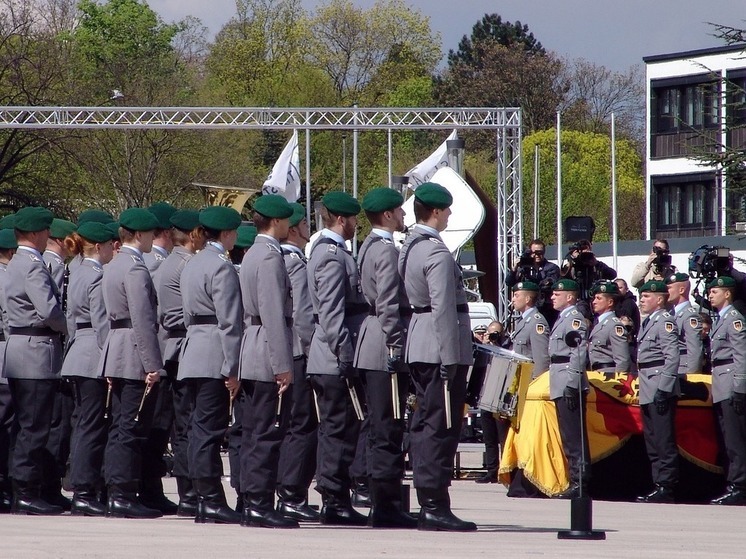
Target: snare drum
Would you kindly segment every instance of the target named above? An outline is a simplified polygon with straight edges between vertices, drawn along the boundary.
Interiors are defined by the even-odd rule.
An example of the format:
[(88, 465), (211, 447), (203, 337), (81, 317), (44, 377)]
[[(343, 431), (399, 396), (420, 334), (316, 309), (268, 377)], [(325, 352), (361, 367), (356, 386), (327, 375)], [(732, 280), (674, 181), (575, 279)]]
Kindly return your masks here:
[(485, 368), (477, 407), (510, 418), (517, 414), (521, 364), (531, 361), (527, 358), (514, 352), (491, 346), (479, 346), (479, 349), (485, 354), (488, 361)]

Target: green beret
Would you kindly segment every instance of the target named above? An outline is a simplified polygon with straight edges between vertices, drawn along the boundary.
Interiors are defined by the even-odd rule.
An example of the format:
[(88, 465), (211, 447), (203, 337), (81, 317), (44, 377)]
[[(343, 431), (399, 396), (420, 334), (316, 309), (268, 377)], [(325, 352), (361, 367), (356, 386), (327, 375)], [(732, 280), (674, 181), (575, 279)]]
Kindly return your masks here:
[(258, 213), (268, 218), (287, 219), (293, 215), (293, 209), (289, 203), (284, 197), (279, 195), (265, 194), (258, 198), (253, 205), (253, 210)]
[(0, 230), (9, 229), (15, 229), (15, 214), (8, 214), (0, 219)]
[(731, 288), (735, 288), (736, 284), (735, 280), (729, 276), (722, 276), (712, 280), (707, 286), (707, 289), (710, 289), (714, 287)]
[(39, 207), (24, 207), (16, 212), (14, 228), (23, 232), (35, 232), (42, 231), (51, 227), (54, 217), (51, 211), (45, 208)]
[(568, 291), (579, 292), (580, 290), (578, 283), (573, 280), (569, 279), (560, 279), (553, 284), (552, 289), (554, 291)]
[(195, 210), (187, 209), (183, 209), (175, 212), (170, 218), (170, 225), (182, 231), (189, 232), (191, 231), (200, 225), (199, 212)]
[(57, 218), (54, 218), (50, 228), (50, 238), (63, 239), (77, 230), (76, 224), (70, 221)]
[(671, 275), (665, 279), (666, 286), (675, 283), (689, 281), (690, 277), (689, 275), (685, 273), (678, 272)]
[(237, 229), (241, 224), (242, 220), (239, 212), (232, 208), (224, 206), (209, 206), (202, 209), (199, 213), (199, 220), (200, 224), (207, 228), (217, 231), (225, 231)]
[(591, 295), (601, 294), (612, 295), (618, 295), (620, 294), (618, 286), (615, 282), (611, 281), (600, 281), (591, 287)]
[(401, 206), (404, 202), (403, 196), (397, 191), (393, 189), (385, 187), (379, 187), (368, 192), (363, 199), (361, 206), (366, 212), (377, 213), (395, 209)]
[(178, 210), (173, 206), (166, 202), (161, 201), (153, 204), (146, 209), (154, 215), (155, 215), (158, 220), (159, 225), (158, 226), (159, 229), (171, 229), (170, 217)]
[(665, 282), (658, 280), (650, 280), (642, 285), (639, 289), (640, 293), (646, 292), (661, 293), (668, 293), (667, 287)]
[(351, 196), (345, 192), (337, 191), (332, 191), (323, 196), (322, 200), (322, 204), (326, 207), (328, 211), (336, 215), (347, 217), (357, 215), (361, 209), (360, 204)]
[(106, 224), (95, 222), (87, 222), (78, 227), (77, 234), (86, 240), (95, 243), (103, 243), (113, 239), (113, 234)]
[(109, 213), (105, 211), (96, 209), (87, 209), (79, 214), (78, 219), (78, 225), (88, 222), (96, 222), (106, 224), (114, 222), (113, 216)]
[(539, 285), (533, 282), (529, 281), (524, 281), (518, 283), (513, 286), (513, 291), (522, 291), (539, 292), (540, 290)]
[(237, 235), (237, 239), (235, 243), (235, 247), (242, 248), (248, 248), (252, 246), (258, 233), (256, 227), (249, 225), (241, 225), (238, 229)]
[(453, 198), (450, 192), (445, 188), (437, 183), (427, 182), (420, 185), (415, 191), (415, 198), (428, 207), (439, 209), (444, 209), (450, 207), (453, 202)]
[(2, 229), (0, 232), (0, 249), (4, 250), (15, 249), (18, 247), (13, 229)]
[(289, 220), (289, 225), (292, 227), (296, 226), (302, 221), (306, 218), (306, 211), (304, 206), (299, 203), (295, 202), (290, 204), (293, 210), (293, 214), (291, 216)]
[(111, 231), (113, 240), (119, 240), (119, 231), (120, 225), (118, 221), (113, 221), (109, 223), (106, 223), (105, 226)]
[(149, 211), (143, 208), (128, 208), (120, 214), (119, 219), (120, 226), (131, 231), (148, 231), (160, 228), (160, 224), (157, 217)]

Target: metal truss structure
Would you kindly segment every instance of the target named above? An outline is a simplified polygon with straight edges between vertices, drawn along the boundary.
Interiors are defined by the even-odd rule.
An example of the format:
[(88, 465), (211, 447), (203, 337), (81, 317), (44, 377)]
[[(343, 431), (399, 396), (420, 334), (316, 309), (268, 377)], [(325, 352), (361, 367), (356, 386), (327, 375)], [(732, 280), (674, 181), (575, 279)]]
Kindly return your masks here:
[[(469, 129), (474, 130), (496, 130), (496, 160), (497, 164), (496, 205), (498, 211), (497, 272), (499, 278), (503, 279), (509, 270), (510, 262), (520, 254), (522, 234), (521, 171), (521, 110), (516, 108), (229, 108), (203, 107), (22, 107), (0, 106), (0, 128), (15, 129), (118, 129), (229, 130), (233, 129), (282, 130), (332, 130), (375, 131), (436, 130)], [(500, 319), (505, 320), (509, 312), (509, 295), (506, 287), (502, 286), (497, 310)]]

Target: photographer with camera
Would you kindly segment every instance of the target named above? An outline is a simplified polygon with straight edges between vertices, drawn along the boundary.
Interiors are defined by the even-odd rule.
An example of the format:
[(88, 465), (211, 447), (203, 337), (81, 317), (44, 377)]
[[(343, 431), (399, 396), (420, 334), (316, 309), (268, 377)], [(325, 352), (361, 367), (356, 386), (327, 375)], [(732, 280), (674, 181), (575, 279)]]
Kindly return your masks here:
[(690, 276), (699, 280), (694, 289), (692, 295), (696, 303), (702, 308), (713, 311), (705, 291), (705, 295), (700, 294), (699, 288), (702, 282), (709, 283), (716, 278), (729, 277), (733, 279), (735, 285), (734, 290), (733, 305), (741, 314), (746, 314), (746, 273), (734, 268), (734, 256), (727, 247), (704, 245), (691, 253), (689, 257), (689, 270)]
[(535, 307), (547, 320), (550, 326), (554, 323), (558, 314), (553, 308), (550, 298), (552, 291), (552, 285), (560, 278), (560, 271), (559, 266), (545, 259), (545, 243), (540, 239), (534, 239), (529, 243), (529, 247), (522, 253), (519, 260), (505, 278), (506, 285), (511, 288), (520, 282), (528, 281), (538, 285), (540, 289)]
[(635, 266), (631, 276), (631, 282), (634, 287), (638, 289), (645, 283), (652, 280), (662, 280), (671, 275), (676, 273), (676, 267), (671, 264), (671, 258), (669, 244), (666, 239), (656, 239), (653, 244), (650, 254), (645, 262), (641, 262)]
[(589, 302), (592, 297), (591, 290), (593, 285), (600, 280), (614, 280), (616, 276), (616, 271), (598, 259), (592, 251), (592, 244), (589, 240), (583, 239), (570, 246), (561, 271), (561, 278), (574, 280), (579, 285), (579, 294), (577, 309), (587, 320), (593, 321), (593, 314)]

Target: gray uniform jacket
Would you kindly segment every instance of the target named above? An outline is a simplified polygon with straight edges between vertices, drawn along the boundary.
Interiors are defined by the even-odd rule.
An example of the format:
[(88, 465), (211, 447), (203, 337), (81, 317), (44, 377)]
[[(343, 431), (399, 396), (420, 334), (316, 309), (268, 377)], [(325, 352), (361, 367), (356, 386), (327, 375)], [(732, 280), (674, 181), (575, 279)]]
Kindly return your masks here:
[(71, 340), (62, 367), (62, 376), (99, 377), (98, 366), (102, 349), (109, 331), (109, 324), (102, 291), (103, 267), (94, 260), (86, 259), (71, 273), (68, 291), (68, 329)]
[(61, 308), (58, 292), (51, 275), (40, 254), (20, 247), (7, 266), (5, 290), (5, 307), (9, 328), (49, 328), (55, 333), (48, 335), (32, 335), (10, 333), (6, 343), (3, 366), (3, 376), (7, 378), (34, 379), (54, 379), (58, 377), (62, 361), (62, 348), (60, 334), (67, 334), (66, 320)]
[(414, 310), (405, 346), (405, 359), (407, 363), (421, 363), (451, 365), (471, 365), (473, 361), (473, 346), (467, 300), (463, 285), (461, 270), (441, 238), (417, 226), (405, 241), (400, 253), (398, 265), (400, 274), (403, 278), (408, 299)]
[(45, 250), (42, 256), (45, 264), (49, 269), (55, 284), (59, 292), (62, 293), (64, 279), (65, 265), (63, 259), (55, 253), (49, 250)]
[(678, 335), (674, 317), (664, 310), (660, 310), (653, 313), (643, 322), (638, 337), (638, 368), (639, 390), (639, 404), (644, 405), (652, 403), (656, 390), (660, 389), (665, 392), (672, 392), (677, 396), (680, 392), (678, 379), (679, 357)]
[(103, 294), (109, 320), (113, 321), (130, 319), (132, 327), (110, 329), (104, 345), (98, 367), (98, 371), (107, 377), (141, 380), (146, 373), (163, 370), (163, 363), (157, 336), (156, 294), (151, 277), (142, 259), (134, 249), (124, 245), (116, 256), (105, 268), (103, 282)]
[(357, 368), (374, 371), (387, 371), (387, 360), (390, 350), (396, 355), (402, 356), (407, 324), (399, 309), (406, 309), (411, 313), (404, 286), (398, 271), (399, 252), (392, 241), (372, 232), (363, 243), (358, 256), (362, 290), (373, 314), (366, 317), (361, 328), (357, 344), (354, 363)]
[[(4, 358), (4, 353), (7, 337), (8, 339), (8, 328), (5, 295), (5, 287), (7, 280), (7, 265), (4, 263), (0, 263), (0, 323), (3, 335), (0, 344), (0, 372), (2, 371)], [(0, 384), (7, 384), (7, 380), (0, 374)]]
[(589, 369), (606, 373), (625, 372), (630, 372), (631, 364), (630, 351), (625, 329), (622, 323), (612, 312), (607, 314), (599, 323), (594, 326), (590, 334), (588, 347), (589, 357)]
[[(554, 325), (550, 335), (549, 347), (550, 363), (549, 367), (550, 383), (550, 399), (555, 399), (563, 396), (566, 387), (584, 391), (588, 390), (588, 383), (586, 371), (587, 349), (587, 328), (585, 319), (574, 305), (563, 310)], [(568, 346), (565, 340), (566, 335), (572, 331), (577, 331), (581, 336), (581, 343), (575, 347)]]
[(294, 357), (308, 356), (314, 330), (313, 309), (308, 287), (307, 261), (302, 250), (294, 245), (281, 244), (285, 264), (292, 287), (293, 309), (293, 353)]
[(746, 325), (743, 317), (732, 305), (717, 322), (711, 332), (712, 378), (712, 401), (716, 403), (730, 398), (734, 392), (746, 394)]
[[(185, 265), (180, 278), (184, 322), (187, 328), (187, 335), (183, 343), (179, 360), (178, 379), (191, 378), (211, 378), (218, 379), (238, 376), (242, 329), (242, 307), (238, 275), (229, 258), (214, 245), (208, 243), (203, 250), (191, 257)], [(212, 322), (216, 323), (197, 324), (197, 322)]]
[(360, 284), (359, 275), (355, 261), (345, 247), (322, 235), (313, 247), (308, 264), (308, 285), (314, 311), (318, 318), (311, 344), (307, 369), (309, 374), (320, 374), (339, 375), (339, 362), (353, 362), (358, 332), (367, 313), (367, 308)]
[(239, 276), (244, 312), (244, 332), (241, 348), (240, 379), (273, 382), (276, 375), (293, 371), (293, 337), (292, 324), (293, 308), (292, 289), (279, 242), (275, 239), (261, 233), (243, 257)]
[[(159, 338), (164, 362), (169, 360), (177, 361), (183, 344), (186, 331), (186, 327), (184, 323), (182, 299), (180, 281), (182, 272), (188, 260), (193, 257), (193, 253), (180, 246), (176, 246), (170, 254), (159, 267), (157, 276), (154, 280), (158, 303)], [(168, 337), (169, 332), (182, 333), (182, 337)]]
[(536, 378), (549, 369), (549, 355), (548, 351), (550, 331), (548, 323), (543, 315), (532, 308), (529, 312), (525, 312), (514, 322), (514, 329), (510, 337), (512, 350), (533, 360), (534, 366), (532, 372), (532, 378)]
[(151, 252), (143, 254), (143, 261), (151, 275), (155, 277), (155, 273), (165, 261), (168, 257), (168, 253), (164, 248), (153, 245)]
[(679, 336), (679, 345), (680, 359), (678, 373), (681, 375), (693, 373), (701, 373), (703, 368), (704, 358), (704, 345), (701, 337), (702, 323), (698, 312), (688, 304), (675, 313), (675, 319)]

